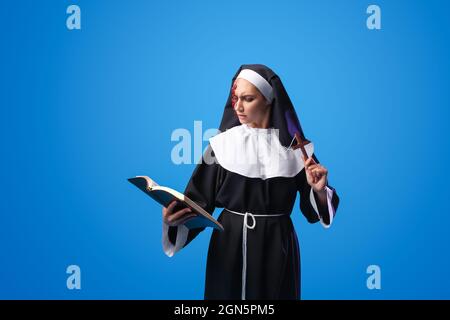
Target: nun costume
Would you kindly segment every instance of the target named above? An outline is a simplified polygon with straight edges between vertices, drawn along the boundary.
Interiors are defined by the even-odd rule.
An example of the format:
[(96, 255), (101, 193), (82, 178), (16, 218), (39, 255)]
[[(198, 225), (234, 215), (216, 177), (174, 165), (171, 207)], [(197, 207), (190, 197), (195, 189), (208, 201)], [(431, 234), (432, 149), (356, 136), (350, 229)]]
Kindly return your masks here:
[[(321, 204), (307, 180), (300, 148), (291, 148), (295, 132), (299, 134), (304, 141), (309, 142), (305, 147), (307, 154), (319, 163), (314, 153), (313, 143), (306, 140), (291, 101), (279, 77), (265, 65), (241, 65), (232, 80), (232, 86), (237, 78), (246, 79), (256, 87), (271, 104), (269, 128), (256, 128), (240, 123), (233, 106), (231, 89), (226, 103), (218, 134), (211, 138), (201, 161), (197, 165), (185, 189), (184, 193), (211, 214), (216, 207), (223, 208), (217, 219), (224, 227), (224, 231), (213, 230), (208, 250), (204, 299), (284, 299), (300, 299), (300, 260), (298, 240), (290, 217), (298, 192), (300, 196), (300, 210), (310, 224), (320, 222), (326, 229), (332, 224), (340, 200), (334, 188), (326, 186), (327, 205)], [(190, 243), (203, 229), (188, 229), (185, 225), (171, 226), (163, 222), (162, 239), (163, 250), (170, 257)]]

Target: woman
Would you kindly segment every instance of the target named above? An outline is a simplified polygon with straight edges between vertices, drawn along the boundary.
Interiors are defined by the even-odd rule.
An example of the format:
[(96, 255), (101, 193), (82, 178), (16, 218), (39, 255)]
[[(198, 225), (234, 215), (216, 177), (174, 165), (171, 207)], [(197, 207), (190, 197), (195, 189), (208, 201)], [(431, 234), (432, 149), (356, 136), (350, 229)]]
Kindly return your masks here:
[[(314, 153), (313, 143), (304, 145), (309, 158), (304, 158), (300, 148), (291, 148), (296, 132), (307, 143), (292, 104), (279, 77), (265, 65), (242, 65), (233, 78), (231, 90), (227, 101), (218, 134), (210, 139), (202, 161), (196, 167), (184, 193), (210, 213), (217, 207), (224, 208), (217, 219), (224, 227), (223, 233), (214, 229), (209, 244), (204, 299), (300, 299), (300, 261), (297, 237), (290, 216), (298, 191), (300, 195), (300, 210), (310, 223), (320, 222), (327, 228), (331, 224), (339, 203), (339, 198), (333, 188), (328, 185), (326, 168), (320, 164)], [(176, 203), (172, 202), (167, 208), (163, 208), (163, 249), (168, 256), (172, 256), (196, 237), (203, 229), (187, 229), (183, 224), (193, 216), (188, 208), (173, 212)]]

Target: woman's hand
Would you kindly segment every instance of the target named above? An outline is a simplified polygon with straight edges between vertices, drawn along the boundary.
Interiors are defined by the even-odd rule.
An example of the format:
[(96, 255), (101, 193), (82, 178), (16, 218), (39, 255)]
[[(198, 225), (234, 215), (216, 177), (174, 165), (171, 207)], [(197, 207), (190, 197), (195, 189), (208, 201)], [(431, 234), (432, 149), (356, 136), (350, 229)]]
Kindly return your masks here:
[(307, 160), (303, 155), (302, 157), (305, 163), (305, 170), (308, 184), (312, 187), (315, 192), (319, 194), (325, 192), (325, 187), (327, 184), (327, 178), (328, 170), (324, 167), (316, 163), (312, 157), (309, 157)]
[(167, 208), (163, 206), (162, 211), (163, 221), (170, 226), (179, 226), (177, 225), (183, 224), (188, 220), (196, 216), (195, 212), (191, 214), (192, 210), (189, 208), (185, 208), (173, 213), (173, 210), (177, 203), (176, 199), (169, 204)]

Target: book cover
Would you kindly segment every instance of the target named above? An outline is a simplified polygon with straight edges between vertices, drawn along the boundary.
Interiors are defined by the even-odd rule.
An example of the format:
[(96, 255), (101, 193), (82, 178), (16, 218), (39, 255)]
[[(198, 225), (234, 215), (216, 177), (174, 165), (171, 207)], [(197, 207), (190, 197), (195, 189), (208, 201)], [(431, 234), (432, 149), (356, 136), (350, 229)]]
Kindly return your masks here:
[(197, 216), (190, 219), (183, 224), (190, 229), (206, 227), (211, 227), (223, 231), (223, 226), (206, 211), (196, 203), (183, 194), (169, 187), (161, 186), (147, 176), (137, 176), (132, 178), (128, 178), (128, 181), (133, 184), (153, 199), (166, 208), (174, 200), (178, 201), (178, 204), (174, 207), (174, 212), (182, 209), (189, 206)]

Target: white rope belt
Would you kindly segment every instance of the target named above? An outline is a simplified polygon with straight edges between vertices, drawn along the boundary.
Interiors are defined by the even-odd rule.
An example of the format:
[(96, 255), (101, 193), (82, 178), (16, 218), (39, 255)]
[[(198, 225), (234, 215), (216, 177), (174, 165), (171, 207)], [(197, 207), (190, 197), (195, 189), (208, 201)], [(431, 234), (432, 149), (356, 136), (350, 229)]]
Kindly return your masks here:
[[(229, 212), (239, 215), (244, 216), (242, 234), (243, 238), (242, 247), (243, 260), (242, 271), (242, 284), (241, 297), (244, 301), (246, 297), (246, 280), (247, 258), (247, 229), (254, 229), (256, 225), (256, 221), (255, 217), (275, 217), (282, 216), (288, 214), (272, 214), (268, 215), (264, 214), (253, 214), (249, 212), (242, 213), (230, 210), (226, 208), (225, 209)], [(252, 218), (252, 226), (248, 225), (248, 217)]]

